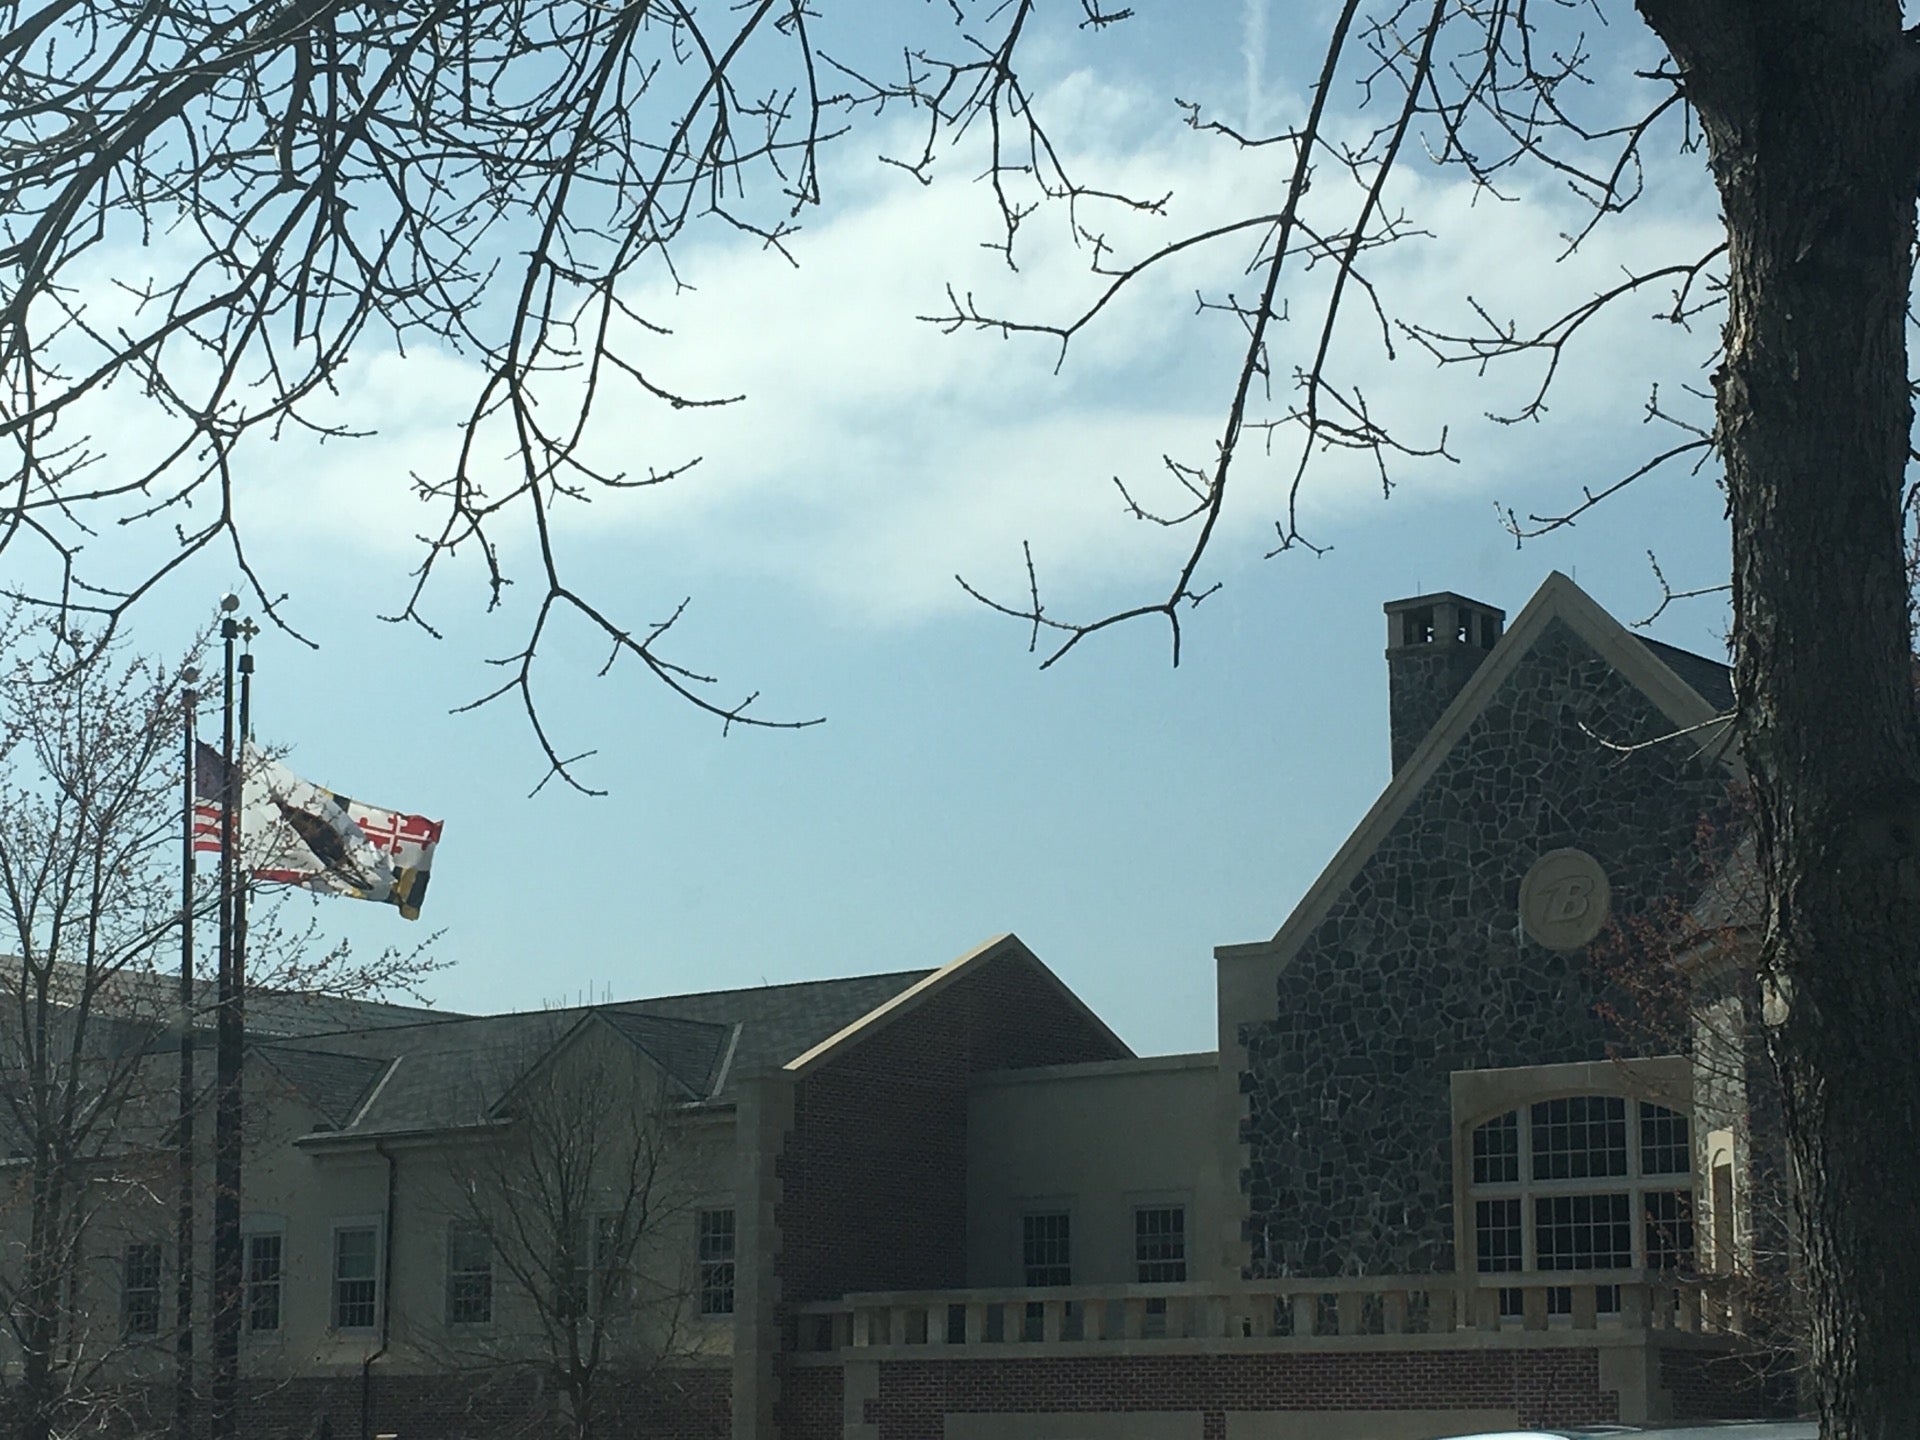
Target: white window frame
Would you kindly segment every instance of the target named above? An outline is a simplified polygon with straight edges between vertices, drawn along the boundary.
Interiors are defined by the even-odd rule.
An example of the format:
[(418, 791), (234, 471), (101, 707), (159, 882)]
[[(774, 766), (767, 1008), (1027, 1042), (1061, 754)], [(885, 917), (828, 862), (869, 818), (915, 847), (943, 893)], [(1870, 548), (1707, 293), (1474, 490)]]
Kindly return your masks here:
[[(578, 1319), (598, 1321), (603, 1319), (603, 1293), (608, 1262), (605, 1241), (608, 1230), (618, 1218), (618, 1211), (598, 1210), (576, 1217), (579, 1238), (566, 1288), (554, 1296), (557, 1314), (564, 1320), (573, 1310), (578, 1301)], [(638, 1240), (644, 1242), (644, 1234)]]
[[(136, 1341), (158, 1337), (164, 1328), (167, 1265), (166, 1260), (167, 1248), (162, 1241), (128, 1239), (121, 1248), (119, 1270), (121, 1309), (121, 1334), (127, 1339)], [(135, 1287), (131, 1284), (135, 1249), (151, 1254), (153, 1278), (152, 1284)], [(134, 1295), (151, 1295), (152, 1324), (135, 1327)]]
[[(1685, 1197), (1690, 1228), (1697, 1217), (1696, 1177), (1691, 1143), (1685, 1148), (1686, 1170), (1648, 1173), (1644, 1170), (1642, 1129), (1645, 1106), (1657, 1106), (1681, 1116), (1692, 1133), (1693, 1120), (1688, 1108), (1668, 1094), (1655, 1098), (1612, 1090), (1525, 1097), (1492, 1114), (1481, 1116), (1466, 1127), (1459, 1155), (1464, 1199), (1462, 1270), (1476, 1274), (1581, 1274), (1580, 1270), (1542, 1271), (1539, 1250), (1539, 1201), (1561, 1198), (1625, 1196), (1629, 1263), (1623, 1269), (1646, 1270), (1649, 1196), (1679, 1193)], [(1615, 1101), (1622, 1106), (1624, 1119), (1625, 1174), (1551, 1178), (1535, 1178), (1534, 1106), (1580, 1099)], [(1517, 1206), (1521, 1247), (1515, 1266), (1481, 1270), (1479, 1213), (1481, 1205), (1504, 1201)], [(1474, 1173), (1474, 1140), (1484, 1127), (1515, 1115), (1515, 1179), (1480, 1181)], [(1619, 1309), (1618, 1289), (1604, 1286), (1597, 1300), (1603, 1313)], [(1502, 1291), (1501, 1314), (1511, 1320), (1520, 1312), (1517, 1294)], [(1549, 1315), (1565, 1314), (1570, 1303), (1564, 1294), (1549, 1292)], [(1697, 1264), (1699, 1235), (1694, 1232), (1692, 1264)]]
[[(368, 1334), (378, 1330), (382, 1300), (384, 1245), (382, 1216), (370, 1215), (335, 1218), (331, 1224), (328, 1263), (327, 1313), (330, 1331), (342, 1334)], [(361, 1277), (345, 1278), (340, 1274), (341, 1238), (343, 1234), (365, 1230), (372, 1234), (371, 1293), (367, 1304), (370, 1316), (365, 1324), (342, 1324), (341, 1286), (346, 1283), (361, 1283)]]
[[(1016, 1206), (1013, 1231), (1014, 1262), (1023, 1289), (1049, 1289), (1069, 1287), (1074, 1283), (1075, 1255), (1075, 1237), (1081, 1230), (1072, 1197), (1035, 1197), (1020, 1201)], [(1028, 1224), (1030, 1220), (1057, 1217), (1065, 1220), (1066, 1259), (1065, 1274), (1059, 1279), (1036, 1283), (1032, 1278), (1033, 1268), (1028, 1263)], [(1045, 1301), (1028, 1301), (1018, 1321), (1018, 1334), (1023, 1340), (1033, 1341), (1043, 1338)], [(1063, 1310), (1063, 1324), (1070, 1323), (1074, 1312), (1072, 1301)], [(1004, 1323), (1016, 1323), (1009, 1317)]]
[[(281, 1216), (261, 1213), (243, 1217), (242, 1226), (242, 1334), (250, 1338), (269, 1340), (285, 1334), (287, 1321), (287, 1245), (284, 1220)], [(270, 1281), (257, 1281), (254, 1277), (254, 1246), (256, 1241), (268, 1238), (279, 1242), (279, 1266)], [(270, 1327), (254, 1325), (256, 1287), (269, 1284), (274, 1292), (275, 1324)]]
[[(1133, 1283), (1161, 1285), (1183, 1283), (1192, 1278), (1191, 1232), (1192, 1206), (1184, 1196), (1152, 1197), (1134, 1197), (1129, 1208), (1130, 1269)], [(1179, 1239), (1178, 1256), (1171, 1258), (1145, 1259), (1141, 1252), (1140, 1216), (1152, 1212), (1171, 1213), (1179, 1215)], [(1180, 1270), (1178, 1277), (1148, 1279), (1144, 1273), (1150, 1265), (1169, 1266), (1177, 1264)]]
[[(1455, 1258), (1460, 1272), (1471, 1275), (1476, 1269), (1473, 1197), (1493, 1191), (1473, 1185), (1473, 1133), (1485, 1122), (1537, 1102), (1580, 1096), (1611, 1096), (1631, 1102), (1645, 1100), (1687, 1116), (1697, 1151), (1700, 1135), (1693, 1114), (1694, 1062), (1684, 1055), (1655, 1056), (1453, 1071), (1449, 1078), (1452, 1136)], [(1583, 1179), (1539, 1183), (1592, 1193), (1605, 1187)], [(1650, 1188), (1686, 1189), (1689, 1177), (1675, 1175), (1675, 1185)], [(1700, 1156), (1691, 1156), (1697, 1189)], [(1639, 1165), (1637, 1148), (1631, 1164)]]
[[(1507, 1111), (1485, 1117), (1469, 1129), (1466, 1186), (1470, 1200), (1520, 1198), (1523, 1240), (1520, 1270), (1531, 1272), (1540, 1269), (1533, 1200), (1560, 1195), (1571, 1196), (1627, 1194), (1630, 1198), (1631, 1269), (1647, 1269), (1644, 1197), (1649, 1194), (1694, 1191), (1696, 1178), (1690, 1158), (1685, 1171), (1644, 1173), (1640, 1147), (1641, 1105), (1658, 1105), (1682, 1115), (1691, 1124), (1691, 1117), (1660, 1100), (1649, 1100), (1634, 1096), (1598, 1095), (1592, 1097), (1558, 1096), (1524, 1102)], [(1626, 1172), (1620, 1175), (1538, 1179), (1531, 1175), (1533, 1104), (1581, 1098), (1611, 1099), (1623, 1104), (1626, 1121)], [(1471, 1137), (1483, 1126), (1518, 1111), (1518, 1180), (1477, 1183), (1472, 1174)], [(1472, 1255), (1477, 1270), (1477, 1246)]]
[[(490, 1325), (494, 1322), (493, 1243), (486, 1226), (470, 1218), (457, 1217), (448, 1221), (445, 1232), (443, 1306), (443, 1320), (447, 1327), (464, 1331)], [(484, 1248), (483, 1264), (458, 1267), (460, 1240), (476, 1237)], [(477, 1297), (482, 1314), (456, 1315), (456, 1301), (472, 1305)], [(477, 1280), (480, 1288), (475, 1293), (456, 1296), (456, 1283), (463, 1281), (472, 1284)]]
[[(1022, 1288), (1059, 1288), (1073, 1285), (1075, 1232), (1079, 1229), (1075, 1222), (1074, 1206), (1066, 1202), (1036, 1201), (1020, 1205), (1015, 1224), (1016, 1266)], [(1067, 1273), (1058, 1280), (1036, 1281), (1031, 1278), (1035, 1267), (1028, 1262), (1028, 1225), (1031, 1220), (1059, 1217), (1065, 1221), (1066, 1263), (1061, 1267)]]

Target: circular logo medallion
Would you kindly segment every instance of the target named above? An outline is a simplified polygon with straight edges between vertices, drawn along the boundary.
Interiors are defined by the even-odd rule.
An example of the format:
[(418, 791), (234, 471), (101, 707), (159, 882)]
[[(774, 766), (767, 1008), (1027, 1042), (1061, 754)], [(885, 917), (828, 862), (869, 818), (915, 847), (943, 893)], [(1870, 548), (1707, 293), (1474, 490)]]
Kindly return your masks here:
[(1569, 848), (1551, 851), (1539, 857), (1526, 874), (1520, 888), (1520, 916), (1523, 929), (1533, 940), (1553, 950), (1574, 950), (1586, 944), (1598, 934), (1608, 917), (1610, 891), (1606, 873), (1595, 858), (1583, 851)]

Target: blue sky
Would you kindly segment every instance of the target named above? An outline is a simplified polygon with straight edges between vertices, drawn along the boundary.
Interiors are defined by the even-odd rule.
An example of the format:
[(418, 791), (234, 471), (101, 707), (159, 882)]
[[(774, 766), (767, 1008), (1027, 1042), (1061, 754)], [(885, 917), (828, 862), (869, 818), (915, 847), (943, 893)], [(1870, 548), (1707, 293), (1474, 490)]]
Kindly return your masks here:
[[(1525, 392), (1527, 372), (1443, 371), (1404, 343), (1390, 362), (1359, 332), (1349, 369), (1416, 434), (1447, 425), (1456, 462), (1407, 462), (1391, 500), (1350, 456), (1320, 457), (1303, 498), (1310, 533), (1331, 552), (1263, 558), (1287, 467), (1249, 457), (1208, 573), (1223, 587), (1191, 616), (1179, 669), (1153, 621), (1105, 634), (1041, 674), (1018, 626), (964, 598), (954, 573), (1017, 599), (1029, 539), (1054, 605), (1081, 615), (1153, 597), (1179, 556), (1178, 540), (1121, 515), (1111, 475), (1151, 488), (1162, 450), (1205, 458), (1234, 364), (1230, 333), (1192, 322), (1193, 290), (1233, 285), (1236, 257), (1166, 275), (1109, 317), (1056, 375), (1045, 343), (941, 333), (920, 321), (951, 279), (1012, 311), (1066, 314), (1088, 283), (1071, 245), (1043, 233), (1018, 277), (978, 248), (992, 217), (960, 154), (930, 189), (871, 160), (893, 136), (862, 130), (839, 147), (826, 209), (798, 240), (798, 270), (730, 242), (695, 240), (678, 258), (696, 290), (638, 297), (676, 330), (658, 360), (690, 388), (747, 392), (742, 405), (687, 416), (612, 406), (593, 443), (627, 464), (705, 456), (685, 482), (572, 514), (561, 530), (574, 583), (629, 621), (646, 622), (694, 599), (670, 652), (774, 716), (828, 718), (804, 732), (721, 729), (624, 666), (597, 680), (602, 648), (578, 632), (559, 634), (540, 659), (545, 713), (563, 749), (598, 751), (581, 771), (607, 798), (532, 788), (543, 767), (517, 712), (448, 713), (490, 686), (485, 660), (518, 645), (516, 601), (490, 616), (473, 574), (450, 573), (429, 598), (442, 641), (377, 620), (405, 596), (422, 516), (403, 477), (445, 454), (467, 371), (450, 355), (362, 353), (343, 376), (338, 412), (381, 433), (358, 443), (256, 450), (245, 504), (258, 560), (317, 653), (269, 630), (258, 643), (257, 732), (311, 780), (447, 821), (424, 921), (409, 928), (382, 907), (293, 899), (362, 950), (441, 928), (427, 996), (453, 1010), (499, 1009), (936, 965), (1012, 929), (1141, 1052), (1212, 1048), (1214, 947), (1271, 934), (1388, 779), (1383, 601), (1444, 587), (1517, 610), (1550, 569), (1561, 569), (1626, 620), (1657, 604), (1649, 547), (1678, 586), (1724, 580), (1728, 541), (1711, 478), (1661, 473), (1560, 533), (1515, 548), (1495, 505), (1562, 507), (1671, 441), (1641, 422), (1648, 385), (1698, 384), (1709, 335), (1649, 324), (1650, 298), (1584, 340), (1544, 421), (1500, 426), (1483, 418)], [(1316, 60), (1300, 12), (1247, 2), (1155, 7), (1098, 46), (1067, 27), (1041, 37), (1037, 78), (1073, 154), (1143, 190), (1173, 189), (1176, 226), (1224, 214), (1273, 181), (1260, 164), (1184, 131), (1171, 99), (1205, 93), (1229, 118), (1278, 122), (1297, 109), (1297, 69)], [(1696, 254), (1712, 229), (1697, 155), (1653, 173), (1651, 199), (1568, 263), (1541, 263), (1579, 212), (1546, 182), (1511, 204), (1473, 195), (1430, 167), (1410, 167), (1399, 198), (1433, 232), (1375, 267), (1391, 302), (1440, 323), (1466, 321), (1466, 292), (1523, 321), (1541, 322), (1639, 260)], [(236, 578), (211, 559), (179, 576), (136, 617), (136, 644), (173, 649)], [(1720, 596), (1669, 611), (1652, 634), (1718, 656), (1726, 609)], [(1153, 227), (1115, 226), (1123, 243), (1152, 244)]]

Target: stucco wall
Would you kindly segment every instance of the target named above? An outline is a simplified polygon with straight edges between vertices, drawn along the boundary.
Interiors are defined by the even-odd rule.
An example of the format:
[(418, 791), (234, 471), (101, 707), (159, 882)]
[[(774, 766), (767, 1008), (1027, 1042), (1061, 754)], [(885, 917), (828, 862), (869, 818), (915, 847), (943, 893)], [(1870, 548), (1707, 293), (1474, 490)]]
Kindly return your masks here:
[(1021, 1284), (1019, 1216), (1029, 1208), (1066, 1208), (1071, 1215), (1072, 1271), (1075, 1284), (1129, 1284), (1135, 1280), (1133, 1214), (1136, 1204), (1185, 1205), (1190, 1280), (1215, 1278), (1200, 1239), (1216, 1225), (1212, 1179), (1218, 1168), (1210, 1118), (1217, 1058), (1212, 1052), (983, 1076), (968, 1095), (967, 1158), (968, 1283), (976, 1287)]
[[(447, 1231), (450, 1220), (469, 1214), (458, 1194), (464, 1179), (489, 1173), (475, 1158), (498, 1134), (455, 1144), (433, 1137), (398, 1137), (377, 1150), (371, 1141), (326, 1136), (322, 1117), (268, 1067), (253, 1062), (247, 1070), (244, 1232), (277, 1232), (282, 1238), (280, 1326), (271, 1332), (241, 1328), (242, 1373), (260, 1378), (353, 1372), (387, 1340), (378, 1367), (399, 1374), (474, 1363), (487, 1355), (524, 1356), (538, 1343), (527, 1306), (503, 1264), (494, 1266), (494, 1320), (485, 1326), (451, 1327), (446, 1324)], [(117, 1378), (170, 1376), (174, 1343), (174, 1178), (162, 1156), (151, 1168), (107, 1192), (89, 1238), (77, 1309), (87, 1319), (92, 1353), (113, 1355), (108, 1372)], [(670, 1160), (656, 1177), (655, 1219), (635, 1263), (663, 1285), (689, 1287), (696, 1268), (695, 1211), (732, 1205), (735, 1162), (731, 1113), (706, 1112), (674, 1118)], [(382, 1288), (390, 1275), (392, 1287), (381, 1325), (345, 1332), (333, 1329), (331, 1272), (335, 1229), (345, 1223), (370, 1225), (388, 1243), (389, 1161), (393, 1167), (392, 1265), (379, 1257)], [(148, 1341), (122, 1342), (121, 1257), (129, 1240), (160, 1242), (164, 1251), (160, 1334)], [(689, 1313), (681, 1315), (672, 1351), (689, 1360), (723, 1363), (731, 1348), (732, 1320)], [(195, 1243), (201, 1307), (209, 1288), (212, 1178), (203, 1139)], [(16, 1243), (9, 1230), (25, 1219), (19, 1206), (0, 1203), (0, 1246)], [(620, 1123), (618, 1096), (608, 1094), (603, 1124)], [(212, 1347), (203, 1320), (197, 1348), (203, 1368)], [(200, 1136), (210, 1135), (211, 1117), (202, 1117)], [(637, 1065), (630, 1050), (615, 1060)]]

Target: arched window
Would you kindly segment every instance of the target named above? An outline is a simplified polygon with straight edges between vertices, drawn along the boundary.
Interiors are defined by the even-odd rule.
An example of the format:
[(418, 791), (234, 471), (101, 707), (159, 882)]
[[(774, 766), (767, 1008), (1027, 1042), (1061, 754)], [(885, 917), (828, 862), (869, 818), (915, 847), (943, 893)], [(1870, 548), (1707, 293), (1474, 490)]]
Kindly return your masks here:
[[(1604, 1095), (1582, 1095), (1536, 1102), (1496, 1116), (1472, 1130), (1470, 1198), (1473, 1218), (1474, 1265), (1479, 1273), (1692, 1269), (1694, 1257), (1691, 1145), (1687, 1115), (1654, 1103)], [(1570, 1313), (1572, 1292), (1557, 1288), (1549, 1293), (1549, 1313)], [(1600, 1311), (1618, 1310), (1618, 1287), (1605, 1287), (1597, 1297)], [(1502, 1291), (1502, 1314), (1519, 1314), (1519, 1291)]]

